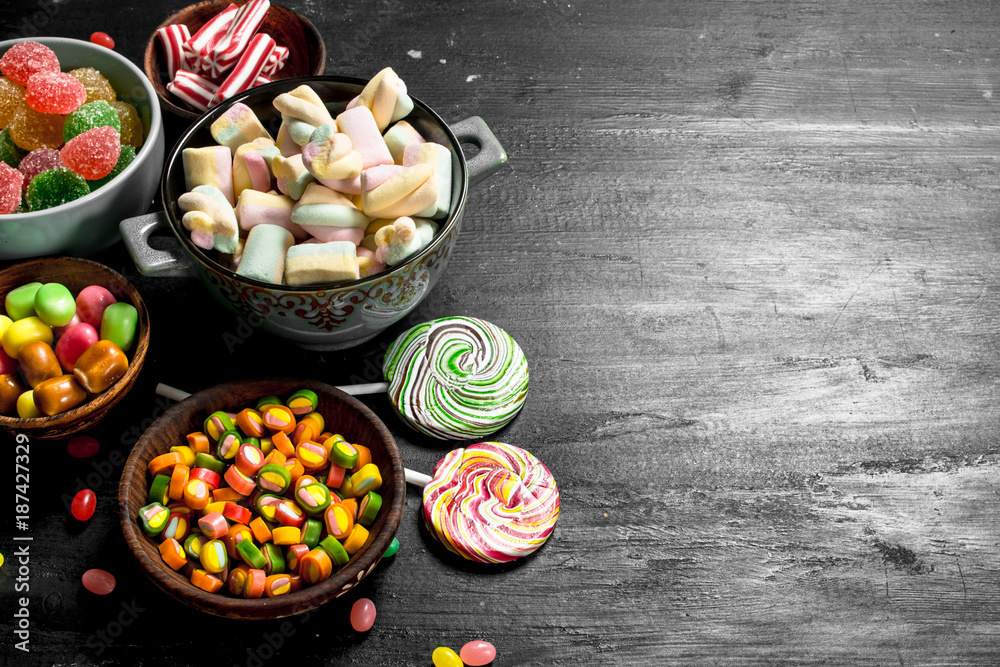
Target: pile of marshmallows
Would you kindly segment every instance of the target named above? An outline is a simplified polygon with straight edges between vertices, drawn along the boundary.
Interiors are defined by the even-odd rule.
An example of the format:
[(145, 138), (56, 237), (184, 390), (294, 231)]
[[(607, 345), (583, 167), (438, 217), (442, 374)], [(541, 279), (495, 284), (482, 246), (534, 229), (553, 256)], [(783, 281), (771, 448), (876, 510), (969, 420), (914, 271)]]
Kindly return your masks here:
[(156, 33), (163, 48), (169, 81), (166, 87), (171, 93), (201, 112), (253, 86), (270, 82), (272, 77), (283, 67), (288, 57), (288, 48), (277, 44), (270, 35), (258, 32), (270, 6), (269, 0), (253, 0), (239, 9), (234, 3), (211, 19), (192, 36), (187, 26), (182, 24), (173, 24), (158, 29)]
[(452, 153), (446, 146), (427, 141), (403, 118), (414, 108), (403, 82), (390, 67), (379, 72), (335, 119), (314, 90), (305, 84), (272, 100), (283, 119), (274, 142), (252, 109), (236, 102), (210, 126), (211, 135), (221, 145), (186, 149), (182, 153), (187, 192), (176, 201), (183, 214), (182, 221), (196, 246), (220, 253), (219, 262), (230, 267), (239, 276), (273, 284), (295, 286), (356, 280), (396, 265), (428, 245), (439, 227), (433, 220), (446, 217), (450, 211), (452, 184)]

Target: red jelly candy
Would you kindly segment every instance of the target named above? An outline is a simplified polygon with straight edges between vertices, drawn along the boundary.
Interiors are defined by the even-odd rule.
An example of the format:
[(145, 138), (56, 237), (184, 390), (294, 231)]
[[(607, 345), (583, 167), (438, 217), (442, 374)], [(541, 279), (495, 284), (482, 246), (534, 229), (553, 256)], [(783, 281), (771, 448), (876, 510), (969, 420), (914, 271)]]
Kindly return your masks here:
[(0, 59), (0, 72), (16, 82), (26, 86), (32, 75), (39, 72), (60, 72), (60, 66), (56, 54), (49, 48), (37, 42), (31, 41), (25, 41), (14, 44)]
[(114, 589), (116, 585), (115, 577), (110, 573), (106, 571), (98, 569), (91, 569), (82, 574), (82, 585), (89, 591), (97, 595), (106, 595), (111, 593)]
[(97, 329), (89, 323), (81, 322), (66, 330), (59, 338), (55, 346), (55, 354), (62, 368), (68, 373), (72, 373), (78, 359), (84, 352), (99, 341), (100, 337)]
[(23, 189), (26, 190), (32, 179), (36, 176), (44, 171), (58, 167), (65, 167), (60, 157), (59, 150), (54, 148), (39, 148), (28, 153), (21, 161), (17, 167), (24, 177)]
[(76, 494), (71, 503), (71, 513), (78, 521), (88, 521), (93, 515), (96, 508), (96, 495), (91, 489), (83, 489)]
[(366, 632), (370, 630), (374, 623), (376, 615), (376, 611), (374, 603), (370, 599), (362, 598), (355, 602), (351, 609), (350, 620), (352, 627), (359, 632)]
[(97, 285), (91, 285), (81, 290), (76, 299), (77, 313), (80, 317), (81, 321), (89, 324), (98, 329), (100, 328), (104, 311), (108, 305), (116, 303), (116, 299), (108, 289)]
[(114, 41), (106, 32), (94, 32), (90, 37), (90, 41), (95, 44), (105, 47), (109, 49), (113, 49), (115, 45)]
[(19, 170), (15, 169), (4, 162), (0, 162), (0, 215), (12, 214), (17, 209), (21, 202), (22, 189), (23, 183), (23, 176)]
[(68, 73), (58, 72), (40, 72), (33, 75), (29, 80), (25, 94), (25, 102), (33, 109), (43, 113), (68, 114), (75, 110), (86, 101), (87, 97), (86, 89), (80, 81)]
[(96, 439), (90, 436), (77, 436), (70, 439), (67, 445), (67, 451), (69, 455), (75, 458), (88, 458), (96, 454), (99, 450), (99, 444)]
[(495, 658), (496, 654), (495, 648), (491, 643), (479, 640), (469, 642), (463, 646), (460, 652), (460, 657), (464, 664), (469, 667), (479, 667), (490, 664)]
[(96, 180), (107, 176), (116, 165), (120, 155), (121, 148), (119, 131), (110, 126), (100, 126), (77, 135), (64, 145), (60, 151), (60, 156), (63, 162), (74, 171), (88, 180)]

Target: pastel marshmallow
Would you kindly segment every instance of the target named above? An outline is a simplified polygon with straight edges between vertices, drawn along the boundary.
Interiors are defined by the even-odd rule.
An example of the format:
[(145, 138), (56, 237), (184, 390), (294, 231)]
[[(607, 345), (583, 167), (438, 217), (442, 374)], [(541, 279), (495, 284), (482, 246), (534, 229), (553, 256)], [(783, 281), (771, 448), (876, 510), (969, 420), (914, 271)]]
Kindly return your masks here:
[(411, 144), (404, 150), (402, 163), (406, 168), (419, 164), (428, 164), (432, 167), (437, 187), (437, 194), (434, 204), (416, 214), (420, 217), (439, 218), (447, 216), (450, 210), (452, 187), (452, 153), (443, 145), (431, 142), (427, 142), (419, 144)]
[(298, 201), (308, 184), (315, 182), (315, 178), (305, 169), (301, 154), (297, 154), (290, 157), (277, 156), (272, 162), (272, 168), (279, 191)]
[(405, 120), (401, 120), (390, 127), (383, 135), (383, 139), (395, 164), (402, 164), (403, 152), (406, 147), (412, 144), (418, 144), (426, 142), (416, 129)]
[(360, 277), (355, 245), (348, 242), (331, 242), (327, 243), (312, 243), (296, 245), (288, 249), (285, 260), (285, 284), (295, 286), (319, 283), (356, 280)]
[(362, 211), (373, 218), (394, 218), (416, 215), (434, 204), (438, 196), (438, 190), (432, 165), (421, 163), (408, 167), (392, 165), (376, 170), (367, 170), (362, 173)]
[(227, 146), (210, 146), (201, 148), (185, 148), (182, 153), (186, 189), (190, 191), (201, 185), (208, 185), (218, 188), (229, 202), (230, 206), (235, 204), (233, 185), (232, 162), (232, 153)]
[(299, 241), (304, 240), (307, 236), (306, 231), (296, 224), (292, 222), (291, 217), (295, 201), (285, 195), (273, 194), (247, 189), (241, 193), (235, 212), (240, 228), (244, 230), (251, 230), (257, 226), (263, 224), (282, 227), (291, 233), (294, 238)]
[(432, 221), (421, 218), (400, 217), (393, 224), (384, 226), (375, 234), (376, 250), (374, 254), (377, 261), (389, 266), (395, 266), (414, 253), (418, 252), (429, 244), (437, 230), (438, 226)]
[(362, 170), (362, 155), (354, 149), (350, 139), (346, 134), (333, 131), (331, 126), (325, 125), (316, 129), (311, 136), (310, 141), (302, 148), (302, 157), (304, 165), (317, 180), (341, 180), (352, 179), (360, 175)]
[(282, 156), (287, 157), (297, 154), (301, 152), (301, 147), (293, 141), (289, 133), (288, 126), (285, 122), (282, 122), (279, 128), (276, 140), (276, 144)]
[[(316, 126), (327, 124), (334, 124), (334, 120), (323, 102), (315, 91), (307, 85), (304, 84), (289, 92), (278, 95), (273, 101), (273, 105), (282, 115), (283, 122), (288, 126), (289, 133), (298, 145), (303, 145), (308, 142), (308, 136)], [(311, 128), (304, 134), (303, 126)]]
[(385, 264), (377, 260), (375, 252), (363, 247), (357, 247), (356, 252), (359, 269), (359, 274), (362, 279), (380, 272), (386, 268)]
[(268, 224), (258, 224), (251, 229), (236, 270), (236, 275), (269, 283), (281, 283), (284, 275), (286, 253), (294, 244), (295, 240), (290, 232), (284, 227)]
[(413, 108), (413, 101), (407, 94), (406, 85), (391, 68), (387, 67), (376, 74), (366, 85), (358, 97), (351, 101), (348, 105), (348, 109), (364, 106), (372, 112), (375, 121), (380, 132), (384, 131), (391, 123), (408, 115)]
[[(370, 219), (343, 195), (317, 183), (310, 183), (291, 212), (291, 221), (301, 226), (312, 235), (325, 241), (342, 240), (351, 240), (356, 246), (363, 237)], [(334, 234), (335, 230), (354, 230), (348, 233), (340, 232)]]
[(182, 223), (186, 229), (192, 232), (192, 241), (201, 247), (206, 247), (209, 238), (205, 235), (211, 235), (211, 247), (224, 254), (231, 254), (235, 252), (239, 239), (239, 232), (235, 212), (223, 193), (216, 186), (206, 185), (198, 185), (190, 192), (182, 194), (178, 199), (178, 206), (184, 212)]
[(252, 109), (245, 104), (237, 102), (210, 125), (210, 132), (213, 138), (220, 144), (228, 147), (235, 152), (239, 146), (253, 141), (260, 138), (272, 139)]
[(351, 140), (353, 149), (358, 151), (362, 158), (362, 169), (368, 169), (375, 166), (393, 164), (393, 159), (370, 110), (364, 106), (358, 106), (352, 109), (348, 109), (337, 116), (336, 125), (339, 131), (347, 135)]
[(265, 137), (261, 137), (241, 145), (235, 149), (233, 161), (233, 180), (234, 196), (238, 199), (243, 191), (249, 188), (263, 192), (271, 189), (272, 178), (271, 169), (271, 161), (280, 154), (272, 139)]

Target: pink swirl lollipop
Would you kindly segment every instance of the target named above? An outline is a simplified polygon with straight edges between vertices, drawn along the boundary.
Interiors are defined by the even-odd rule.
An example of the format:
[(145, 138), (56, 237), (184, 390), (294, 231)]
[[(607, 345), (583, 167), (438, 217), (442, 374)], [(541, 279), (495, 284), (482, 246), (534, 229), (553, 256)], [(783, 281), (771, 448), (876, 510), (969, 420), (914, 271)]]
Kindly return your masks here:
[(449, 452), (435, 467), (432, 479), (426, 484), (423, 494), (424, 521), (430, 532), (449, 550), (469, 560), (487, 563), (510, 562), (532, 553), (544, 543), (552, 533), (559, 514), (559, 492), (555, 481), (546, 466), (527, 450), (499, 442), (485, 442)]

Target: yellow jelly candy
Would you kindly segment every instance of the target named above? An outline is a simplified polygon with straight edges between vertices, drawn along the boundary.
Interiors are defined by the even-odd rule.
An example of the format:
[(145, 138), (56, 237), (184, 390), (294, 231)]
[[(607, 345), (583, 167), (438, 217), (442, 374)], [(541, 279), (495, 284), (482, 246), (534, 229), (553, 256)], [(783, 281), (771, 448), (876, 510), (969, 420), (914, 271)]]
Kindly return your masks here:
[(6, 353), (13, 358), (17, 358), (18, 353), (23, 345), (33, 341), (42, 341), (51, 346), (53, 339), (53, 333), (51, 328), (35, 315), (14, 322), (7, 327), (2, 336), (2, 345)]
[(12, 324), (13, 320), (5, 315), (0, 315), (0, 339), (1, 339), (7, 328)]
[(21, 419), (34, 418), (43, 416), (34, 403), (33, 390), (30, 390), (23, 393), (18, 397), (16, 407), (18, 415)]
[(120, 101), (111, 101), (110, 104), (118, 114), (120, 122), (120, 140), (122, 146), (130, 145), (137, 149), (141, 147), (143, 143), (143, 138), (144, 128), (136, 110), (134, 106), (126, 102)]
[(99, 71), (93, 68), (86, 67), (69, 71), (68, 73), (79, 80), (85, 87), (87, 94), (86, 104), (101, 99), (110, 103), (116, 100), (117, 96), (113, 87), (107, 79), (101, 75)]
[(41, 148), (59, 148), (64, 144), (63, 134), (64, 116), (57, 114), (50, 114), (37, 112), (26, 104), (17, 109), (14, 113), (8, 128), (11, 138), (17, 146), (26, 151), (31, 151)]
[(434, 667), (463, 667), (463, 663), (458, 655), (450, 648), (441, 646), (436, 648), (432, 655), (432, 660)]

